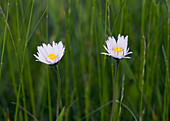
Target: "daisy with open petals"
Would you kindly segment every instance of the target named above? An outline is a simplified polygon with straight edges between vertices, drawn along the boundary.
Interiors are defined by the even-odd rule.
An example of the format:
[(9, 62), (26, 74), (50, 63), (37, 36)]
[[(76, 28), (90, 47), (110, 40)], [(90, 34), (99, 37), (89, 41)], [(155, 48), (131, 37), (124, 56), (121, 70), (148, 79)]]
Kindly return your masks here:
[(130, 57), (126, 57), (126, 55), (128, 55), (132, 53), (133, 52), (129, 52), (129, 47), (127, 50), (128, 41), (128, 37), (127, 35), (124, 39), (124, 36), (120, 36), (120, 35), (119, 33), (117, 43), (114, 37), (112, 36), (113, 37), (108, 37), (108, 40), (107, 38), (106, 43), (107, 47), (104, 46), (105, 50), (106, 48), (107, 53), (103, 53), (102, 51), (101, 55), (102, 54), (114, 57), (115, 59), (119, 59), (119, 60), (123, 58), (132, 58)]
[(61, 40), (58, 44), (53, 41), (52, 46), (49, 44), (47, 45), (43, 43), (42, 46), (38, 46), (37, 49), (38, 51), (36, 56), (34, 53), (34, 56), (38, 59), (35, 61), (39, 61), (49, 65), (53, 65), (58, 63), (64, 54), (65, 48), (63, 45), (62, 41)]

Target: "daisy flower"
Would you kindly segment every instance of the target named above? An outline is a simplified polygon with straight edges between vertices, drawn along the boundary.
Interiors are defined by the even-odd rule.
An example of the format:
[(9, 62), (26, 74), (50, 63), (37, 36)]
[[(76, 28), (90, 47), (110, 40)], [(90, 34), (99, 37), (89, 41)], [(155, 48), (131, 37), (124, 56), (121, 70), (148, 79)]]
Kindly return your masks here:
[(112, 36), (113, 37), (108, 37), (108, 39), (106, 41), (107, 48), (105, 45), (104, 48), (106, 49), (107, 53), (103, 53), (102, 51), (101, 55), (102, 54), (114, 57), (115, 59), (119, 59), (119, 60), (123, 58), (132, 58), (130, 57), (125, 57), (125, 56), (130, 54), (133, 52), (127, 52), (129, 51), (129, 47), (127, 50), (128, 39), (128, 37), (127, 35), (124, 39), (124, 36), (120, 36), (120, 35), (119, 33), (117, 43), (114, 37)]
[(65, 47), (64, 48), (63, 44), (61, 40), (58, 44), (53, 41), (52, 43), (52, 47), (50, 44), (47, 45), (43, 43), (42, 46), (37, 46), (37, 51), (38, 49), (37, 55), (34, 54), (34, 56), (38, 59), (35, 61), (39, 61), (49, 65), (53, 65), (59, 62), (63, 55), (64, 55)]

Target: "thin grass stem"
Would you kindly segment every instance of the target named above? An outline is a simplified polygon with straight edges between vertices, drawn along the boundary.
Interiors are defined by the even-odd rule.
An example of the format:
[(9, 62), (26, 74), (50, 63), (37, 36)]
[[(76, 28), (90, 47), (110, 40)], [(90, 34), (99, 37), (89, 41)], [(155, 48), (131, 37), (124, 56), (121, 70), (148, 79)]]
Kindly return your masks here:
[[(113, 92), (112, 99), (114, 100), (116, 92), (114, 91), (116, 91), (115, 87), (116, 89), (117, 77), (119, 65), (119, 60), (117, 60), (116, 67), (115, 74), (113, 82), (113, 90), (112, 94)], [(114, 111), (114, 104), (115, 104), (113, 100), (112, 105), (110, 119), (110, 121), (113, 121), (113, 119), (114, 113), (113, 115)]]
[(120, 9), (119, 10), (117, 15), (113, 26), (112, 32), (113, 34), (117, 21), (119, 16), (124, 5), (126, 0), (124, 0), (124, 2), (122, 4)]
[(25, 68), (27, 68), (26, 75), (28, 76), (29, 86), (30, 95), (31, 99), (30, 97), (31, 100), (31, 103), (33, 115), (36, 115), (35, 100), (34, 95), (33, 83), (32, 85), (33, 80), (32, 82), (31, 72), (29, 59), (28, 50), (26, 53), (26, 63), (27, 67)]
[[(24, 87), (23, 78), (23, 73), (24, 63), (26, 50), (27, 46), (29, 33), (30, 29), (30, 26), (32, 18), (33, 8), (34, 4), (34, 0), (32, 2), (32, 4), (30, 14), (29, 23), (28, 24), (27, 33), (25, 41), (24, 51), (23, 56), (21, 68), (20, 73), (20, 81), (19, 86), (18, 95), (20, 95), (20, 84), (22, 87), (21, 86), (22, 90), (23, 96), (24, 106), (25, 110), (26, 110), (26, 106), (25, 95)], [(17, 96), (17, 100), (16, 104), (17, 102), (16, 108), (16, 112), (18, 112), (17, 109), (18, 111), (19, 101), (19, 96)], [(25, 111), (24, 115), (25, 113), (25, 120), (27, 121), (28, 119), (27, 118), (27, 114)], [(17, 120), (17, 113), (15, 113), (15, 121)]]
[(118, 103), (119, 103), (124, 107), (131, 113), (135, 120), (136, 121), (138, 121), (136, 117), (132, 111), (131, 112), (130, 108), (128, 108), (125, 104), (120, 102), (117, 100), (115, 101)]
[(50, 84), (49, 71), (49, 67), (46, 68), (48, 68), (47, 71), (47, 81), (48, 95), (48, 105), (49, 117), (49, 121), (52, 121), (52, 113), (51, 100), (51, 95), (50, 88)]
[(164, 99), (163, 114), (163, 121), (167, 121), (168, 119), (168, 107), (169, 103), (168, 98), (169, 100), (168, 95), (169, 97), (168, 90), (170, 82), (169, 71), (169, 65), (166, 53), (164, 47), (165, 46), (162, 46), (162, 50), (164, 57), (166, 68), (166, 73), (164, 85), (165, 86), (164, 91)]
[(57, 106), (56, 115), (56, 119), (57, 119), (59, 115), (60, 103), (62, 104), (61, 101), (62, 101), (61, 94), (61, 80), (60, 73), (58, 65), (56, 66), (54, 66), (54, 68), (57, 74), (58, 82), (58, 83), (57, 87), (58, 85), (57, 90)]
[(86, 118), (87, 117), (91, 116), (93, 114), (102, 109), (113, 102), (113, 100), (109, 101), (96, 109), (91, 112), (83, 117), (82, 117), (80, 121)]
[(143, 119), (144, 112), (142, 112), (142, 107), (143, 99), (143, 95), (144, 81), (145, 68), (146, 58), (145, 60), (146, 56), (146, 40), (144, 39), (146, 39), (144, 35), (143, 36), (144, 40), (144, 44), (143, 47), (144, 45), (143, 59), (142, 73), (141, 79), (141, 83), (140, 87), (141, 93), (140, 106), (139, 120), (140, 121), (144, 120)]
[[(48, 66), (47, 73), (47, 79), (48, 93), (48, 105), (49, 117), (49, 121), (52, 121), (52, 112), (51, 99), (50, 85), (49, 71), (49, 67)], [(46, 41), (48, 42), (49, 41), (48, 36), (48, 0), (46, 0), (46, 32), (45, 30), (46, 34), (45, 32), (46, 36)]]
[[(2, 71), (3, 61), (5, 49), (6, 42), (7, 32), (7, 28), (8, 14), (9, 8), (9, 4), (8, 2), (7, 9), (6, 18), (3, 18), (6, 20), (4, 20), (6, 24), (5, 25), (4, 32), (3, 45), (2, 49), (1, 60), (0, 73), (0, 83), (1, 81), (1, 75)], [(4, 14), (3, 13), (2, 8), (0, 6), (0, 13)]]
[[(17, 62), (16, 62), (18, 69), (19, 67), (19, 63), (18, 56), (16, 48), (13, 37), (10, 27), (8, 23), (8, 19), (7, 21), (6, 18), (5, 14), (4, 14), (2, 9), (0, 5), (0, 12), (2, 16), (3, 20), (5, 23), (8, 29), (11, 39), (13, 46), (16, 59)], [(10, 1), (8, 1), (8, 7), (10, 5)]]
[[(105, 55), (102, 59), (102, 82), (100, 83), (104, 84), (102, 86), (102, 90), (101, 94), (102, 92), (102, 97), (100, 98), (102, 98), (101, 102), (102, 100), (101, 105), (103, 105), (104, 104), (107, 98), (107, 90), (106, 92), (107, 82), (105, 81), (106, 79), (106, 72), (105, 74), (106, 66), (105, 68), (106, 62), (106, 57)], [(105, 0), (105, 6), (104, 21), (104, 41), (102, 42), (101, 43), (102, 46), (103, 44), (106, 40), (107, 36), (107, 32), (106, 34), (107, 30), (107, 4), (108, 0)], [(101, 121), (105, 121), (104, 117), (105, 113), (105, 111), (103, 108), (101, 111)], [(102, 19), (101, 21), (103, 21)], [(103, 50), (103, 47), (102, 48)]]
[(123, 100), (124, 94), (124, 83), (125, 75), (123, 75), (122, 84), (121, 96), (120, 100), (119, 111), (118, 117), (118, 121), (120, 121), (121, 111), (121, 104)]

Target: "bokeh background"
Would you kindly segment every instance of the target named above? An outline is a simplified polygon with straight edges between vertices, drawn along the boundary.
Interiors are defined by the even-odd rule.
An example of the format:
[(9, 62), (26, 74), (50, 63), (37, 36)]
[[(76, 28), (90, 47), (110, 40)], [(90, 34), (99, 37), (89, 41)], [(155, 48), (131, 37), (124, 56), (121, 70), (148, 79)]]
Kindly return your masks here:
[[(1, 59), (0, 74), (0, 120), (30, 121), (34, 120), (30, 115), (34, 116), (40, 121), (56, 121), (57, 89), (58, 78), (54, 68), (40, 62), (34, 61), (37, 59), (32, 55), (37, 53), (37, 47), (44, 43), (49, 43), (62, 41), (66, 48), (65, 54), (58, 65), (61, 79), (61, 94), (60, 99), (62, 103), (60, 106), (60, 112), (65, 106), (64, 121), (106, 121), (110, 120), (113, 83), (116, 83), (115, 88), (116, 94), (113, 101), (120, 100), (122, 90), (124, 90), (123, 95), (123, 99), (121, 107), (121, 114), (119, 117), (119, 103), (115, 102), (115, 106), (113, 120), (117, 121), (118, 117), (122, 121), (130, 121), (135, 120), (130, 111), (134, 114), (136, 118), (145, 121), (170, 121), (170, 82), (169, 78), (170, 42), (170, 27), (169, 23), (170, 17), (169, 9), (170, 5), (170, 0), (78, 0), (0, 0), (0, 55)], [(114, 36), (117, 41), (118, 34), (128, 36), (128, 45), (133, 53), (130, 55), (131, 59), (122, 59), (119, 66), (117, 83), (113, 82), (116, 64), (116, 60), (108, 56), (99, 54), (105, 51), (103, 46), (108, 36)]]

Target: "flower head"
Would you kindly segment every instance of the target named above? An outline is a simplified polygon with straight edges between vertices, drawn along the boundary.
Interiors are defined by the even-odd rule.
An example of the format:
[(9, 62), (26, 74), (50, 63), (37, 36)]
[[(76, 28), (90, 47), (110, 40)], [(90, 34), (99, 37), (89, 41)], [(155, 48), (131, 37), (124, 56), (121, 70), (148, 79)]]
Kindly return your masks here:
[(107, 47), (104, 46), (105, 50), (106, 48), (107, 53), (103, 53), (103, 52), (100, 54), (108, 55), (114, 57), (115, 59), (130, 58), (132, 57), (124, 57), (127, 55), (133, 53), (131, 52), (127, 52), (129, 51), (129, 47), (127, 50), (128, 38), (128, 37), (127, 35), (124, 39), (124, 36), (120, 36), (120, 35), (119, 33), (117, 43), (114, 37), (112, 36), (113, 37), (108, 37), (108, 39), (106, 41)]
[(61, 40), (58, 44), (53, 41), (52, 46), (49, 44), (47, 45), (43, 43), (42, 46), (37, 46), (37, 51), (38, 49), (37, 55), (34, 54), (34, 55), (38, 60), (35, 61), (39, 61), (49, 65), (51, 65), (55, 64), (60, 61), (60, 60), (64, 54), (65, 48), (63, 45), (62, 41)]

